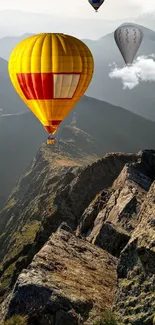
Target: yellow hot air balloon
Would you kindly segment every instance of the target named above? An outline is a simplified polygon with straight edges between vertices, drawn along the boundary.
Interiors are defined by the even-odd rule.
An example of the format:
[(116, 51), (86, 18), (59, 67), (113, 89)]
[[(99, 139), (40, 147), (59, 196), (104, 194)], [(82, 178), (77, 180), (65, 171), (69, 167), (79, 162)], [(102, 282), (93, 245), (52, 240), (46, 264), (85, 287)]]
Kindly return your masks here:
[[(92, 55), (88, 47), (80, 40), (72, 36), (58, 33), (44, 33), (32, 36), (22, 41), (15, 47), (10, 56), (8, 67), (10, 78), (14, 87), (21, 98), (40, 121), (43, 125), (49, 134), (53, 135), (57, 130), (60, 124), (83, 95), (89, 85), (92, 78), (94, 67), (94, 63)], [(49, 143), (55, 142), (54, 137), (49, 137), (49, 140), (54, 140)]]

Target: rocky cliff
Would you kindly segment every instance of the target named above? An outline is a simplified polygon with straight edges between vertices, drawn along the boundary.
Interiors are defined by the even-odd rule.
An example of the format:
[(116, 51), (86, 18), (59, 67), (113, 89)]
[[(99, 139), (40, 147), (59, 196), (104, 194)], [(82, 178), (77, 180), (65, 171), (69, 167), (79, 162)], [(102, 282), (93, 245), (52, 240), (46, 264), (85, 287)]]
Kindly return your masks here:
[(57, 147), (49, 147), (42, 145), (36, 157), (21, 177), (10, 195), (6, 205), (0, 213), (0, 294), (1, 298), (0, 313), (0, 320), (8, 319), (16, 314), (28, 316), (30, 325), (71, 325), (93, 325), (106, 309), (112, 309), (118, 319), (117, 324), (152, 325), (155, 311), (154, 293), (155, 283), (155, 265), (154, 261), (155, 223), (154, 217), (155, 201), (154, 197), (155, 177), (155, 150), (145, 150), (135, 154), (114, 153), (106, 155), (101, 159), (96, 156), (91, 156), (89, 151), (77, 149), (69, 143), (60, 141)]

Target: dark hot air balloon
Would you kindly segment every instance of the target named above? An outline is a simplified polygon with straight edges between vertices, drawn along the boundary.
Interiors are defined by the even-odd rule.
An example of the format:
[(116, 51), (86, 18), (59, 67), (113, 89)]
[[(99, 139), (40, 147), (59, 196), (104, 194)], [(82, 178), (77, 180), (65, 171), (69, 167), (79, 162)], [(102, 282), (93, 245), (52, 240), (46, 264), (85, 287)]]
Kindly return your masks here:
[(88, 1), (92, 6), (95, 10), (97, 12), (100, 7), (104, 2), (106, 0), (88, 0)]

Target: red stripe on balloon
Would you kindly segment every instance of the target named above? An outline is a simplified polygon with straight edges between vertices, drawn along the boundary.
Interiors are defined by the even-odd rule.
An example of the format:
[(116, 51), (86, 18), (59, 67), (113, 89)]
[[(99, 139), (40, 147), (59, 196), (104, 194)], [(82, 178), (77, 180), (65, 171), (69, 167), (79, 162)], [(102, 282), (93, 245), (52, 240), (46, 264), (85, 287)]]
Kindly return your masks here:
[(52, 125), (57, 126), (63, 121), (61, 120), (52, 120)]
[(27, 100), (49, 100), (53, 99), (54, 91), (53, 73), (52, 72), (50, 73), (17, 73), (17, 78), (20, 86)]
[(63, 120), (54, 120), (50, 121), (47, 122), (51, 122), (51, 125), (49, 126), (44, 126), (45, 128), (48, 133), (53, 133), (57, 128), (62, 121)]
[(55, 121), (52, 121), (50, 126), (44, 126), (44, 127), (48, 133), (52, 134), (53, 133), (56, 131), (58, 126), (62, 121), (58, 121), (60, 122), (58, 124), (54, 124)]

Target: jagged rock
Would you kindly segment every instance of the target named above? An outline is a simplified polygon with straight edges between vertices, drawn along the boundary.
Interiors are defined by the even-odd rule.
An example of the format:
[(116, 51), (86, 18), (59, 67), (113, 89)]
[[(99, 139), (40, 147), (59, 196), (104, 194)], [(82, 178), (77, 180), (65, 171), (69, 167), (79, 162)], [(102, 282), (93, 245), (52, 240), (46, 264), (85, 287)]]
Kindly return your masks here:
[(84, 164), (88, 164), (88, 161), (92, 161), (95, 157), (90, 157), (81, 152), (77, 158), (72, 158), (65, 152), (54, 149), (50, 150), (46, 145), (43, 145), (29, 168), (20, 180), (16, 187), (11, 194), (7, 204), (0, 214), (0, 258), (1, 262), (0, 269), (0, 300), (3, 299), (5, 290), (9, 290), (10, 285), (12, 287), (21, 271), (29, 265), (33, 257), (41, 248), (46, 242), (51, 234), (56, 231), (64, 220), (74, 232), (78, 226), (82, 214), (98, 193), (111, 186), (113, 182), (118, 176), (125, 164), (136, 159), (136, 154), (127, 154), (117, 153), (109, 154), (85, 168)]
[(104, 190), (92, 201), (88, 207), (84, 212), (81, 217), (79, 225), (77, 228), (76, 234), (78, 235), (81, 234), (81, 236), (87, 237), (93, 228), (94, 224), (94, 222), (99, 212), (105, 207), (108, 200), (111, 194), (111, 191), (105, 190)]
[[(125, 165), (117, 180), (116, 179), (111, 189), (113, 190), (109, 199), (105, 207), (101, 210), (96, 219), (94, 223), (94, 228), (106, 220), (112, 221), (115, 224), (119, 225), (127, 231), (131, 233), (136, 226), (137, 226), (138, 222), (137, 216), (148, 190), (151, 184), (150, 178), (145, 175), (140, 178), (144, 181), (140, 183), (139, 173), (140, 174), (139, 170), (135, 168), (136, 162), (130, 163)], [(144, 184), (146, 185), (144, 189)], [(145, 184), (144, 182), (145, 178)]]
[(73, 324), (78, 325), (80, 320), (83, 322), (79, 324), (92, 324), (93, 319), (97, 316), (99, 312), (110, 306), (113, 302), (116, 283), (116, 273), (117, 259), (101, 249), (83, 240), (77, 238), (71, 233), (59, 228), (58, 232), (54, 233), (46, 244), (34, 258), (32, 262), (26, 270), (23, 270), (19, 276), (9, 300), (5, 304), (5, 300), (1, 312), (2, 318), (7, 318), (15, 314), (20, 314), (29, 315), (30, 319), (30, 324), (47, 325), (60, 325), (65, 324), (69, 325)]
[(92, 233), (92, 237), (93, 239), (91, 241), (91, 237), (87, 237), (88, 241), (90, 241), (94, 244), (106, 250), (113, 255), (117, 257), (119, 257), (120, 254), (122, 250), (126, 245), (130, 238), (129, 234), (126, 231), (112, 223), (110, 223), (107, 222), (103, 224), (100, 229), (98, 229), (97, 233)]
[[(121, 317), (120, 323), (135, 325), (152, 325), (155, 306), (154, 300), (155, 280), (155, 264), (154, 260), (155, 242), (155, 220), (154, 216), (155, 208), (155, 151), (142, 151), (137, 154), (130, 154), (112, 153), (93, 163), (94, 156), (90, 158), (89, 166), (87, 156), (85, 162), (87, 166), (83, 165), (83, 152), (79, 153), (78, 159), (71, 159), (71, 156), (53, 151), (46, 150), (42, 148), (38, 161), (34, 160), (33, 165), (21, 179), (0, 216), (0, 256), (1, 260), (0, 271), (0, 287), (1, 301), (7, 296), (1, 305), (0, 317), (12, 314), (22, 310), (26, 313), (31, 313), (30, 321), (32, 325), (56, 324), (60, 325), (65, 323), (77, 325), (78, 321), (88, 325), (92, 325), (95, 313), (99, 315), (114, 297), (114, 293), (116, 289), (116, 311)], [(119, 257), (118, 271), (118, 285), (116, 281), (116, 267), (117, 259), (103, 250), (103, 248)], [(107, 290), (112, 276), (111, 293)], [(10, 294), (10, 291), (16, 281), (16, 285)], [(31, 303), (33, 310), (29, 309)], [(73, 233), (79, 236), (77, 239)]]
[[(79, 229), (82, 236), (85, 229), (85, 231), (87, 240), (107, 250), (111, 253), (118, 257), (121, 251), (125, 246), (129, 240), (129, 236), (138, 224), (139, 223), (138, 216), (139, 211), (149, 189), (153, 178), (153, 169), (151, 163), (154, 164), (154, 151), (148, 152), (149, 158), (147, 156), (146, 151), (137, 153), (137, 160), (130, 162), (126, 164), (118, 177), (114, 182), (111, 188), (105, 191), (97, 198), (91, 204), (85, 211), (81, 218)], [(106, 220), (112, 222), (113, 226), (110, 227), (105, 224)], [(109, 239), (112, 238), (109, 243)], [(117, 240), (115, 240), (117, 235)]]
[(59, 227), (58, 229), (61, 230), (62, 229), (67, 231), (73, 233), (72, 229), (70, 228), (66, 222), (62, 222)]
[(119, 284), (117, 292), (117, 310), (123, 317), (125, 324), (141, 325), (142, 324), (152, 324), (153, 323), (152, 319), (155, 312), (155, 299), (154, 295), (155, 287), (155, 216), (155, 182), (153, 182), (142, 206), (138, 216), (139, 224), (135, 229), (128, 244), (122, 252), (120, 258), (118, 268), (118, 276)]

